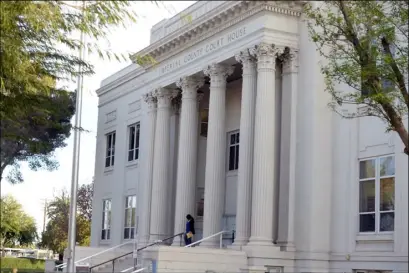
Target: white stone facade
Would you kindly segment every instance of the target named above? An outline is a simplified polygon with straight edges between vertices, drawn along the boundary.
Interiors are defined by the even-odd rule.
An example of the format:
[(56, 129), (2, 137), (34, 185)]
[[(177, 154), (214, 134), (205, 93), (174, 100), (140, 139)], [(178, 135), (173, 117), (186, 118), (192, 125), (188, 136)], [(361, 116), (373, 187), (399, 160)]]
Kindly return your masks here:
[[(397, 135), (384, 133), (383, 124), (369, 118), (350, 120), (342, 119), (328, 109), (329, 94), (324, 91), (324, 82), (318, 64), (320, 57), (309, 37), (302, 13), (302, 1), (199, 1), (182, 12), (191, 15), (189, 22), (179, 15), (159, 23), (151, 31), (151, 45), (138, 53), (142, 56), (150, 55), (155, 61), (142, 67), (133, 64), (102, 82), (99, 91), (99, 110), (91, 246), (115, 246), (133, 237), (126, 230), (125, 200), (128, 195), (137, 195), (135, 224), (138, 230), (138, 239), (142, 244), (185, 231), (185, 214), (192, 214), (196, 221), (196, 240), (224, 230), (235, 230), (235, 241), (229, 248), (245, 251), (249, 271), (264, 272), (275, 267), (286, 272), (355, 272), (359, 270), (383, 270), (387, 272), (408, 272), (408, 158), (402, 153), (403, 147)], [(393, 208), (384, 213), (381, 193), (386, 183), (381, 169), (385, 156), (392, 156), (388, 184), (393, 190)], [(360, 178), (360, 161), (374, 158), (374, 179)], [(211, 248), (219, 245), (218, 238), (201, 243), (203, 247)], [(102, 206), (105, 199), (110, 199), (112, 206), (108, 214)], [(360, 232), (360, 228), (372, 229), (370, 217), (374, 219), (375, 231)], [(110, 235), (101, 239), (101, 231), (108, 228)], [(107, 143), (107, 135), (113, 132), (115, 141)], [(392, 225), (383, 226), (385, 219), (392, 216)], [(359, 196), (372, 188), (376, 195)], [(139, 124), (137, 132), (130, 128), (132, 124)], [(232, 240), (226, 237), (223, 244), (230, 245)], [(360, 202), (367, 210), (360, 212)]]

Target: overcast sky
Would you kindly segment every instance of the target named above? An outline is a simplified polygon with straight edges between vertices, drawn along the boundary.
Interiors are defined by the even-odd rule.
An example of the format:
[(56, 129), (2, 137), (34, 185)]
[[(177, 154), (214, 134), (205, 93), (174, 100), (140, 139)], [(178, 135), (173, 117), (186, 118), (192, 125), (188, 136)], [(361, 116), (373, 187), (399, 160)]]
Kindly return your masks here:
[[(63, 188), (70, 192), (73, 144), (73, 139), (70, 137), (65, 148), (57, 150), (56, 157), (59, 162), (60, 166), (58, 170), (53, 172), (41, 171), (33, 172), (23, 163), (22, 170), (25, 182), (17, 185), (11, 185), (6, 181), (2, 181), (1, 186), (1, 195), (10, 194), (14, 196), (23, 206), (27, 213), (35, 218), (39, 232), (41, 232), (43, 227), (43, 218), (44, 200), (52, 198), (54, 194), (58, 194)], [(80, 164), (79, 185), (90, 183), (94, 174), (95, 151), (96, 145), (96, 135), (98, 108), (98, 99), (95, 92), (99, 87), (102, 80), (130, 64), (130, 62), (121, 62), (100, 60), (94, 56), (87, 57), (95, 66), (95, 75), (84, 79), (84, 87), (82, 127), (92, 132), (82, 134), (81, 139), (81, 151)], [(138, 22), (130, 26), (126, 29), (115, 29), (110, 37), (110, 47), (116, 52), (136, 52), (149, 45), (150, 33), (150, 28), (163, 19), (171, 17), (181, 11), (196, 1), (164, 1), (157, 6), (149, 1), (139, 1), (133, 3), (139, 17)]]

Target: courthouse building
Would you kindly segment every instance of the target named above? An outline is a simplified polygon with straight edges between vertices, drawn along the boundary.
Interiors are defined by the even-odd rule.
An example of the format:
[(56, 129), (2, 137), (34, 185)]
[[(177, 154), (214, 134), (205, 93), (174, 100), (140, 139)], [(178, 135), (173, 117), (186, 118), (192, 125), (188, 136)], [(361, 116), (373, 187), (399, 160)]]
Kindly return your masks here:
[[(158, 272), (288, 272), (320, 272), (373, 273), (408, 272), (408, 157), (403, 154), (403, 146), (397, 135), (385, 132), (385, 125), (373, 118), (343, 119), (326, 106), (330, 100), (319, 65), (321, 59), (314, 43), (309, 40), (307, 27), (302, 12), (303, 1), (199, 1), (171, 19), (164, 19), (152, 28), (150, 45), (135, 55), (148, 61), (141, 65), (133, 64), (104, 80), (98, 92), (99, 106), (91, 243), (92, 247), (113, 247), (138, 238), (138, 247), (184, 231), (187, 213), (195, 217), (196, 233), (194, 241), (211, 236), (196, 248), (180, 248), (180, 238), (176, 237), (170, 246), (155, 247)], [(221, 250), (219, 236), (210, 237), (224, 230)], [(344, 108), (345, 113), (362, 109)]]

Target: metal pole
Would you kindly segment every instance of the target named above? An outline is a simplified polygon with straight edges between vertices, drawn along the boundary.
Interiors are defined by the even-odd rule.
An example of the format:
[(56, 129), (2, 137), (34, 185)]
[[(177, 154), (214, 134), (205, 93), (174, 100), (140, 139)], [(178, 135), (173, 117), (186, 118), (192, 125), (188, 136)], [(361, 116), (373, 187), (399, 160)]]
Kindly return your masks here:
[[(74, 137), (73, 151), (72, 170), (71, 185), (70, 208), (69, 218), (68, 237), (67, 268), (67, 272), (70, 273), (76, 272), (75, 265), (75, 256), (76, 234), (76, 222), (77, 200), (77, 193), (79, 173), (80, 149), (81, 132), (80, 131), (81, 126), (82, 106), (83, 82), (83, 77), (81, 73), (82, 67), (80, 64), (78, 69), (79, 73), (77, 80), (76, 107)], [(80, 40), (79, 59), (82, 60), (84, 56), (84, 52), (85, 48), (84, 43), (85, 38), (83, 30), (81, 31)], [(85, 5), (85, 1), (83, 1), (82, 6), (82, 15), (84, 15)]]

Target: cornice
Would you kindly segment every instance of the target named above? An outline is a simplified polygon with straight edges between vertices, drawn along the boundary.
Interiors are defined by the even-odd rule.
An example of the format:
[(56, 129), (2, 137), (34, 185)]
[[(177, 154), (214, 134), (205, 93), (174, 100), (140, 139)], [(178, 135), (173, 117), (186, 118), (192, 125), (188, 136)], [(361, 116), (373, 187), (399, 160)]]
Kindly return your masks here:
[(183, 27), (177, 31), (159, 40), (131, 57), (135, 63), (138, 56), (142, 58), (148, 56), (155, 62), (143, 66), (147, 69), (162, 61), (175, 55), (198, 43), (231, 26), (263, 10), (276, 13), (297, 17), (301, 16), (302, 7), (306, 1), (226, 1), (226, 3), (219, 7), (212, 17), (207, 14), (200, 17), (190, 24)]

